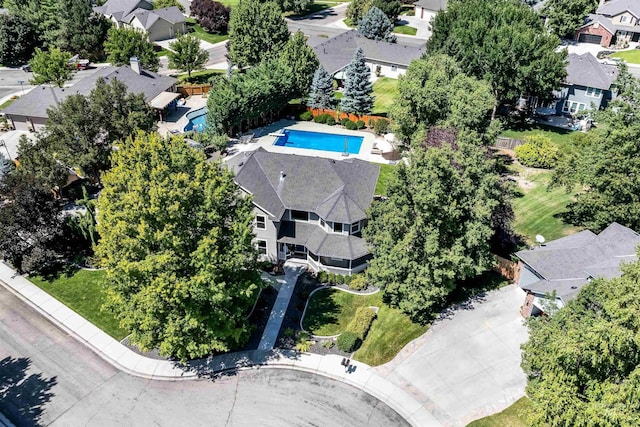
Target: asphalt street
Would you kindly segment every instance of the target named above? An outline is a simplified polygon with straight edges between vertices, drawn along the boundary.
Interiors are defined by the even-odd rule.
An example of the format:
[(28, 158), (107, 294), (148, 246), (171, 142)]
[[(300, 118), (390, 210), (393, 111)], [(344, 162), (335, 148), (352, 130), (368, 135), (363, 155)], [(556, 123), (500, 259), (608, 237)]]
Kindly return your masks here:
[[(23, 71), (17, 68), (9, 68), (0, 70), (0, 98), (13, 93), (21, 94), (22, 89), (27, 90), (31, 87), (29, 81), (29, 80), (33, 78), (33, 73)], [(96, 72), (98, 68), (92, 68), (87, 70), (80, 70), (74, 73), (69, 81), (66, 82), (66, 85), (74, 84), (83, 78), (88, 76)], [(19, 83), (22, 81), (22, 85)]]
[(376, 399), (357, 389), (336, 381), (302, 372), (280, 369), (264, 369), (245, 371), (212, 379), (170, 382), (144, 380), (118, 371), (75, 340), (51, 324), (0, 286), (0, 412), (19, 425), (80, 426), (109, 426), (113, 425), (162, 426), (188, 425), (229, 426), (402, 426), (407, 424), (399, 415)]

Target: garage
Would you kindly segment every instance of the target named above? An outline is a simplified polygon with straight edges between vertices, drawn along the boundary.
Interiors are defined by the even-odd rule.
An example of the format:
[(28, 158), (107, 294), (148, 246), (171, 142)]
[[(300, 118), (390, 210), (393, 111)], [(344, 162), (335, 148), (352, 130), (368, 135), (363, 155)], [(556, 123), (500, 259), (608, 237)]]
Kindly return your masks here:
[(584, 33), (579, 35), (579, 42), (597, 44), (601, 44), (602, 37), (601, 35), (585, 34)]

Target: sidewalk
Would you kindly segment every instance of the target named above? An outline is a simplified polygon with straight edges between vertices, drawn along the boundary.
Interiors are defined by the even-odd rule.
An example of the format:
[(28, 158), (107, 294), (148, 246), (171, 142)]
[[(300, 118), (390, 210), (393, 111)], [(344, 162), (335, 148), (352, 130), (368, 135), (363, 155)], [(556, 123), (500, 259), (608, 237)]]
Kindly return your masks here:
[(299, 370), (325, 376), (356, 387), (375, 397), (396, 411), (411, 424), (417, 426), (437, 426), (441, 425), (427, 409), (421, 405), (415, 397), (378, 375), (366, 364), (354, 362), (350, 373), (345, 372), (344, 367), (340, 365), (342, 357), (334, 355), (322, 355), (275, 350), (267, 351), (258, 350), (234, 353), (197, 360), (184, 365), (171, 361), (151, 359), (135, 353), (39, 288), (0, 261), (0, 283), (6, 288), (53, 323), (80, 341), (111, 365), (131, 375), (154, 380), (176, 381), (181, 380), (193, 380), (205, 377), (214, 377), (221, 372), (229, 370), (275, 368)]

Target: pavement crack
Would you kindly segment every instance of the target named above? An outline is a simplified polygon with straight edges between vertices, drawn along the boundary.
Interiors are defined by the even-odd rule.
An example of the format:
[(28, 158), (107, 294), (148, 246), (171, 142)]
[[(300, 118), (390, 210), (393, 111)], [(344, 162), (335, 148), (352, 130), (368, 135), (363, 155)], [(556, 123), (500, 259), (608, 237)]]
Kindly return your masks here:
[(228, 426), (236, 404), (239, 385), (239, 378), (240, 377), (236, 376), (236, 382), (234, 391), (233, 400), (227, 419), (225, 423), (225, 427), (227, 427)]

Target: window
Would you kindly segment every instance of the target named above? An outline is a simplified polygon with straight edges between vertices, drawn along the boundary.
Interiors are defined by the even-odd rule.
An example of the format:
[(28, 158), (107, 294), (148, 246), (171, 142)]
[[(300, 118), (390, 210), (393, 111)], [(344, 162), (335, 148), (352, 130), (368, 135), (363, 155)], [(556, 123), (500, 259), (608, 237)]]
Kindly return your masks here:
[(267, 255), (267, 242), (264, 240), (257, 240), (257, 249), (259, 254), (262, 255)]
[(586, 94), (587, 96), (599, 98), (602, 94), (602, 90), (600, 89), (595, 88), (587, 87)]
[(257, 229), (261, 229), (262, 230), (266, 229), (266, 220), (265, 216), (257, 215), (256, 217), (256, 221), (255, 225)]
[(309, 215), (309, 220), (312, 221), (318, 221), (319, 217), (316, 213), (312, 212), (310, 212)]
[(393, 64), (392, 66), (391, 64), (391, 70), (395, 72), (396, 70), (397, 72), (397, 65)]
[(356, 233), (360, 231), (360, 221), (351, 224), (351, 234), (352, 234)]
[(293, 220), (300, 221), (308, 221), (309, 219), (309, 215), (307, 211), (305, 211), (291, 210), (290, 212), (292, 221)]
[(626, 15), (622, 15), (620, 18), (620, 22), (622, 23), (626, 23), (628, 20), (628, 16)]
[(320, 223), (321, 227), (325, 228), (326, 224), (324, 220), (325, 219), (320, 218)]
[(585, 109), (585, 104), (573, 101), (565, 101), (563, 108), (563, 112), (574, 114)]
[(333, 232), (338, 233), (342, 233), (343, 231), (343, 224), (341, 223), (333, 223)]

